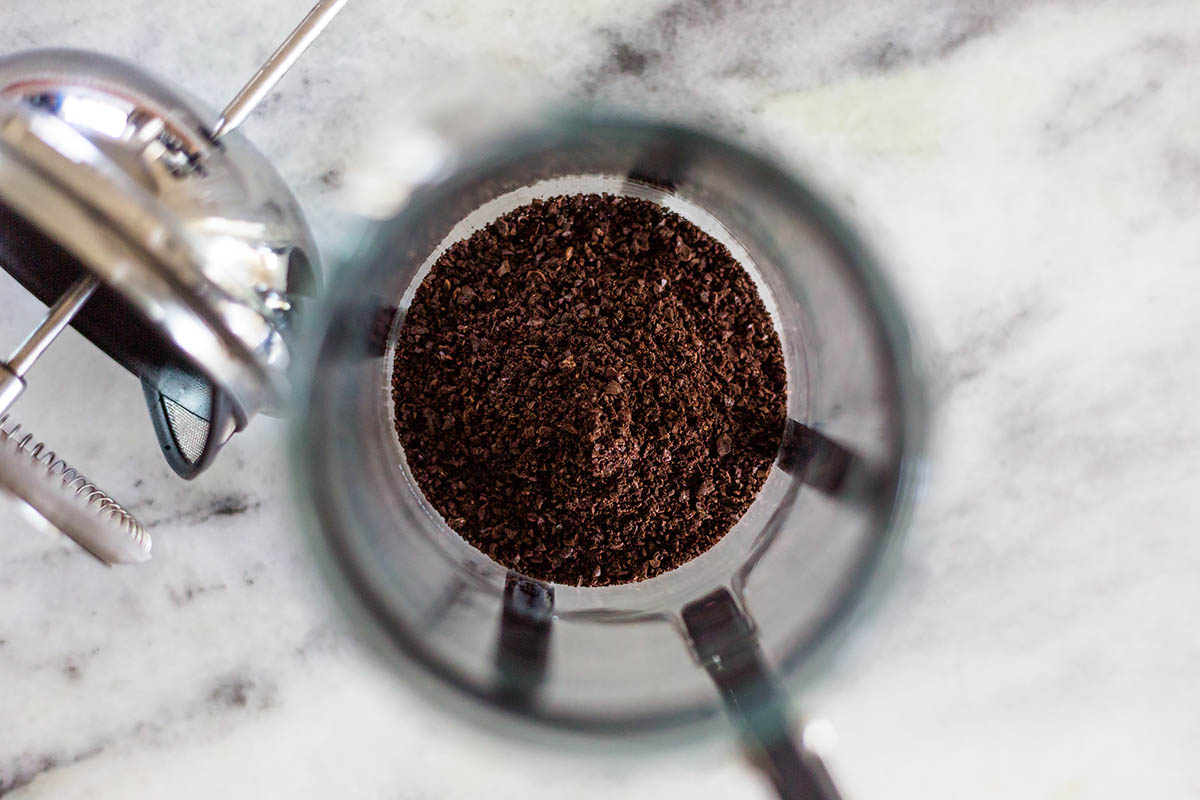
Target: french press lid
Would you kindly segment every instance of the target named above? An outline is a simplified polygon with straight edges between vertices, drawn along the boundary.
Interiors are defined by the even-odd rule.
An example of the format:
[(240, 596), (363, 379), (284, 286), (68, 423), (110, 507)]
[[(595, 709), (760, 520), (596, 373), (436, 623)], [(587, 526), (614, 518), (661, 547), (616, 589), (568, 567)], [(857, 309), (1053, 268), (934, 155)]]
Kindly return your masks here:
[(210, 464), (218, 448), (260, 410), (274, 410), (285, 393), (292, 317), (297, 297), (311, 293), (316, 285), (316, 247), (293, 195), (267, 160), (236, 132), (214, 142), (205, 126), (217, 117), (195, 100), (132, 65), (93, 53), (50, 49), (0, 59), (0, 265), (48, 306), (76, 287), (96, 286), (71, 322), (86, 337), (141, 379), (153, 423), (168, 461), (178, 474), (190, 479)]
[(68, 50), (35, 51), (0, 59), (0, 266), (50, 308), (42, 322), (0, 365), (0, 501), (9, 500), (36, 525), (65, 533), (107, 564), (143, 560), (149, 556), (150, 537), (132, 515), (9, 418), (7, 410), (24, 390), (26, 372), (68, 323), (141, 380), (153, 424), (169, 464), (180, 476), (192, 478), (209, 465), (218, 449), (259, 411), (274, 412), (286, 395), (293, 317), (299, 299), (317, 290), (318, 268), (314, 240), (293, 195), (266, 159), (235, 131), (348, 0), (320, 0), (218, 117), (198, 101), (131, 64), (94, 53)]

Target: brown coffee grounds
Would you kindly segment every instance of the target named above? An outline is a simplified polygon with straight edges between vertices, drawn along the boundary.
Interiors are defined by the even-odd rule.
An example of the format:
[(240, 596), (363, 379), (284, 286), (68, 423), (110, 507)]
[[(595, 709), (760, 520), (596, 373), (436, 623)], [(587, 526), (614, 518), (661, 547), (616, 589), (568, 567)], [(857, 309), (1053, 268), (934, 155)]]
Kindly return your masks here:
[(429, 502), (461, 536), (497, 562), (533, 578), (565, 584), (595, 586), (643, 580), (673, 569), (711, 548), (740, 518), (763, 485), (777, 450), (785, 421), (786, 379), (779, 337), (749, 276), (725, 247), (684, 219), (649, 201), (601, 194), (554, 197), (516, 209), (445, 251), (419, 287), (398, 335), (393, 383), (397, 430), (412, 473)]

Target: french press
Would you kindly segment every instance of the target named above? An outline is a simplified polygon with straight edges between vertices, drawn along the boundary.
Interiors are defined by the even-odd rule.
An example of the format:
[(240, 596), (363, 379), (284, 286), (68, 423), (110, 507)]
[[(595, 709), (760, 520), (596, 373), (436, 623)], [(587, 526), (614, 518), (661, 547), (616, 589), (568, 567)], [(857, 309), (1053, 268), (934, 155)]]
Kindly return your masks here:
[(181, 90), (128, 63), (95, 53), (65, 50), (32, 51), (0, 59), (0, 266), (50, 309), (42, 322), (0, 367), (0, 489), (109, 564), (148, 558), (151, 538), (133, 516), (7, 416), (36, 360), (68, 323), (140, 379), (155, 432), (167, 462), (183, 478), (193, 478), (210, 465), (219, 449), (257, 413), (277, 411), (286, 393), (296, 305), (318, 288), (319, 261), (312, 234), (292, 193), (267, 159), (235, 130), (347, 1), (321, 0), (219, 117)]
[[(872, 255), (837, 213), (780, 163), (702, 130), (646, 118), (585, 114), (538, 117), (485, 143), (457, 147), (456, 131), (414, 129), (412, 139), (444, 146), (411, 147), (400, 133), (371, 165), (375, 184), (408, 184), (410, 193), (358, 238), (359, 245), (310, 316), (293, 428), (293, 473), (315, 552), (342, 604), (390, 661), (444, 705), (509, 735), (518, 731), (548, 743), (581, 738), (594, 748), (640, 747), (654, 739), (688, 739), (719, 728), (723, 711), (732, 717), (782, 797), (828, 800), (838, 795), (816, 752), (795, 736), (787, 690), (801, 684), (865, 594), (900, 538), (915, 491), (925, 420), (923, 390), (906, 319)], [(777, 328), (784, 351), (789, 419), (774, 466), (756, 501), (720, 543), (684, 566), (651, 579), (618, 586), (580, 587), (540, 582), (497, 564), (457, 535), (424, 498), (409, 470), (394, 428), (391, 389), (394, 342), (415, 289), (445, 248), (533, 199), (582, 192), (640, 197), (679, 214), (725, 245), (753, 278)], [(406, 162), (412, 153), (444, 155), (422, 170)]]

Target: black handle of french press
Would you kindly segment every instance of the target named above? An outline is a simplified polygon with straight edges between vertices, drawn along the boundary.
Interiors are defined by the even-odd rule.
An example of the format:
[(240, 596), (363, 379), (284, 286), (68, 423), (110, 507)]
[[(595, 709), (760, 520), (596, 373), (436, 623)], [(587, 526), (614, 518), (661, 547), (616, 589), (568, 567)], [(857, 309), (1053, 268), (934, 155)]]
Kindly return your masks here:
[(782, 800), (841, 800), (841, 796), (818, 755), (794, 740), (790, 731), (787, 698), (767, 666), (758, 645), (755, 626), (727, 589), (721, 588), (684, 607), (682, 616), (693, 650), (720, 692), (728, 714), (741, 731), (746, 748), (752, 760), (764, 771)]

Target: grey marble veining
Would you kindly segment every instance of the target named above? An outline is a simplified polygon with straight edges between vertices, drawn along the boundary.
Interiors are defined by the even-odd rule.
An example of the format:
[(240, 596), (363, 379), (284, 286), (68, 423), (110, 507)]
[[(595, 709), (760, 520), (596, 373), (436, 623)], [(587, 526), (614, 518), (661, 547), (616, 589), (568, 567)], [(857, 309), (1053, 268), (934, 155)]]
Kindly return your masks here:
[[(1198, 796), (1200, 717), (1196, 712), (1200, 540), (1197, 312), (1200, 307), (1200, 9), (1195, 3), (979, 2), (605, 2), (496, 4), (355, 0), (244, 129), (295, 186), (327, 253), (340, 251), (348, 224), (339, 199), (362, 141), (381, 116), (424, 103), (449, 83), (478, 85), (688, 117), (766, 145), (814, 176), (877, 246), (912, 310), (930, 361), (938, 420), (928, 482), (898, 577), (804, 704), (839, 733), (830, 762), (849, 798)], [(488, 736), (430, 706), (367, 657), (323, 591), (290, 519), (281, 422), (259, 418), (197, 482), (178, 482), (156, 451), (137, 382), (69, 331), (31, 375), (31, 390), (15, 410), (23, 421), (134, 509), (153, 530), (156, 557), (142, 568), (105, 570), (70, 546), (0, 522), (0, 795), (16, 798), (301, 797), (417, 798), (561, 796), (767, 797), (766, 786), (727, 741), (625, 761), (539, 751)], [(47, 45), (98, 48), (172, 76), (218, 108), (304, 13), (309, 0), (189, 3), (6, 0), (0, 11), (0, 53)], [(0, 279), (0, 342), (14, 342), (42, 312), (10, 279)]]

